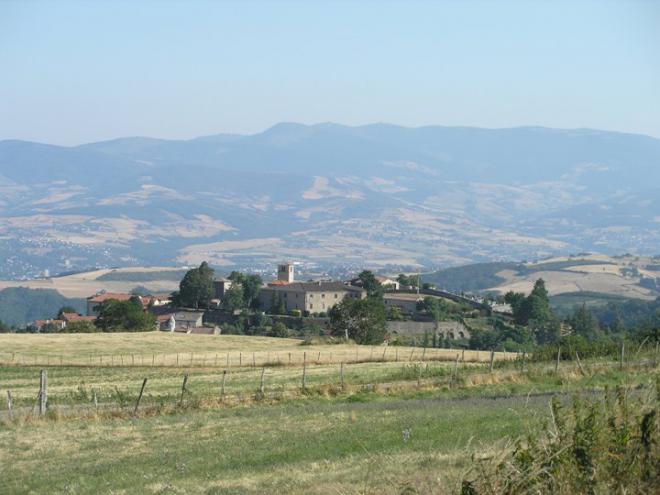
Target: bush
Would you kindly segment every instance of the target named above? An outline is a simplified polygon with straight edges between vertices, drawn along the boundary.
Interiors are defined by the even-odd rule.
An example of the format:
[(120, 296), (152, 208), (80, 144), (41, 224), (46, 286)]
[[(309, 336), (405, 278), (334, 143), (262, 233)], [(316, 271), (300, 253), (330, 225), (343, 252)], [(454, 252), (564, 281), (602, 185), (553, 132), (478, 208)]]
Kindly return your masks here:
[(294, 317), (301, 317), (302, 315), (302, 314), (301, 310), (297, 309), (294, 309), (290, 311), (290, 315)]
[(98, 331), (97, 327), (93, 323), (89, 321), (73, 321), (75, 322), (68, 323), (65, 328), (60, 331), (66, 333), (93, 333)]
[(288, 329), (283, 323), (278, 321), (273, 324), (270, 331), (270, 335), (274, 337), (283, 337), (281, 338), (287, 337), (291, 334), (290, 333)]
[(524, 440), (519, 440), (514, 449), (507, 452), (502, 457), (473, 465), (472, 472), (463, 481), (462, 491), (464, 495), (535, 493), (620, 493), (637, 494), (656, 493), (660, 482), (660, 443), (658, 439), (658, 412), (660, 384), (658, 379), (655, 391), (647, 390), (647, 394), (630, 394), (628, 390), (620, 388), (613, 394), (606, 390), (605, 396), (586, 401), (575, 397), (570, 411), (566, 411), (557, 396), (552, 399), (552, 418)]

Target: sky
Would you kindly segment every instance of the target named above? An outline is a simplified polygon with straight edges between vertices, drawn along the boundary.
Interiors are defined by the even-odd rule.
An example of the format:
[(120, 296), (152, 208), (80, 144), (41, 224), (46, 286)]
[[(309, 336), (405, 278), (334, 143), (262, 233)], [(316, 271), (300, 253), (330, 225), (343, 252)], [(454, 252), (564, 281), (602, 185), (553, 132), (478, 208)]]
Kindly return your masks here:
[(220, 133), (257, 133), (279, 122), (364, 124), (382, 122), (411, 126), (434, 125), (496, 127), (535, 125), (564, 128), (593, 128), (660, 136), (660, 2), (654, 1), (378, 1), (167, 1), (21, 1), (0, 1), (0, 139), (20, 139), (69, 145), (133, 135), (180, 139)]

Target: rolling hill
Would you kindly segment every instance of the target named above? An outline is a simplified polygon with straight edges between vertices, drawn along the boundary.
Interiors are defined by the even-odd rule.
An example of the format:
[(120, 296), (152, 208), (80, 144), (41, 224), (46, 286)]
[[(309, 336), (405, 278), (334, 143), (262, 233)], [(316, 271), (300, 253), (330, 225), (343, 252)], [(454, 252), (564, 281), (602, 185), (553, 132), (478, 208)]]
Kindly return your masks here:
[(409, 128), (383, 124), (351, 127), (334, 124), (303, 125), (284, 122), (255, 135), (218, 135), (183, 141), (134, 137), (70, 147), (18, 141), (0, 141), (0, 254), (5, 261), (0, 267), (0, 278), (26, 278), (92, 267), (127, 266), (182, 266), (207, 260), (220, 267), (264, 267), (284, 258), (300, 260), (324, 269), (433, 267), (502, 260), (533, 259), (570, 252), (597, 251), (609, 254), (631, 252), (643, 255), (658, 254), (660, 232), (660, 140), (644, 136), (584, 129), (565, 130), (530, 127), (506, 129), (455, 128), (436, 126)]

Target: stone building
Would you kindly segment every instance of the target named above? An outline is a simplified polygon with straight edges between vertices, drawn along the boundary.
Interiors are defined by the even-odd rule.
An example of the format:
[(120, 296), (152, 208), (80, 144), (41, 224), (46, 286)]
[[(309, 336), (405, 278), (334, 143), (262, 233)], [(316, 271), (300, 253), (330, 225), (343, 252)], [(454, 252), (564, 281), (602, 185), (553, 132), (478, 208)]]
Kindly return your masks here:
[(302, 312), (317, 313), (326, 312), (334, 306), (346, 298), (362, 299), (366, 297), (366, 290), (334, 281), (302, 282), (272, 284), (261, 289), (259, 293), (260, 308), (265, 311), (269, 311), (274, 307), (281, 305), (286, 312), (298, 309)]

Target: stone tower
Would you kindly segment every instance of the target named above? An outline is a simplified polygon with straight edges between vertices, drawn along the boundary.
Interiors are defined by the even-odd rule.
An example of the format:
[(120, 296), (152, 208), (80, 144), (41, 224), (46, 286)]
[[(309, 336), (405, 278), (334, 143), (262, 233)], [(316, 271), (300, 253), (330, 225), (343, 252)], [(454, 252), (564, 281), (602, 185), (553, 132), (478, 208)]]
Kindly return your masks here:
[(287, 262), (286, 263), (282, 263), (278, 265), (277, 280), (288, 283), (292, 283), (294, 280), (294, 267), (293, 263)]

